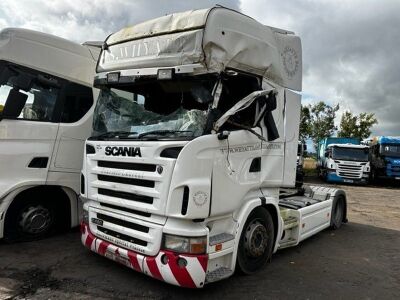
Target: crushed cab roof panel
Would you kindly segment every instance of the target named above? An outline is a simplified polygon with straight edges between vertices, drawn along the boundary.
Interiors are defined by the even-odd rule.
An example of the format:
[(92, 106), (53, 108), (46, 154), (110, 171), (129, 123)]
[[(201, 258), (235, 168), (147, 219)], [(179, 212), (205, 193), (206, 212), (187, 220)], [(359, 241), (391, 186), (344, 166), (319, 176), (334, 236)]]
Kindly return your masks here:
[(111, 45), (125, 41), (163, 34), (189, 30), (204, 27), (210, 9), (204, 9), (200, 10), (192, 10), (184, 12), (176, 13), (149, 20), (139, 24), (127, 27), (111, 35), (107, 40), (107, 44)]
[(106, 41), (107, 46), (102, 52), (98, 65), (97, 72), (104, 72), (128, 69), (135, 69), (173, 67), (191, 64), (201, 64), (209, 72), (222, 72), (228, 67), (261, 76), (284, 87), (300, 91), (302, 86), (302, 59), (301, 42), (299, 37), (287, 31), (266, 26), (247, 16), (233, 10), (221, 7), (178, 13), (151, 20), (122, 30), (110, 36)]

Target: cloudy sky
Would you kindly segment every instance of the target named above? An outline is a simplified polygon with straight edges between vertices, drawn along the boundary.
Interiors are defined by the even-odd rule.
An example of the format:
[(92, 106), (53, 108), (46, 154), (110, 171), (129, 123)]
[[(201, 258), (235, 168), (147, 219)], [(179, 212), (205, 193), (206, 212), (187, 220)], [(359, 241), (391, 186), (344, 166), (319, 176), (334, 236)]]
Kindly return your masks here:
[(50, 1), (42, 0), (0, 0), (0, 29), (4, 27), (23, 27), (47, 32), (80, 42), (88, 40), (102, 40), (109, 34), (125, 26), (173, 12), (212, 6), (216, 3), (239, 10), (267, 25), (295, 31), (302, 38), (304, 66), (303, 89), (303, 104), (321, 100), (331, 104), (340, 103), (342, 110), (349, 110), (355, 113), (364, 112), (375, 112), (380, 124), (374, 127), (373, 134), (400, 135), (400, 18), (398, 14), (400, 10), (400, 1), (396, 0), (284, 0), (221, 0), (217, 2), (205, 0), (76, 0), (63, 1), (59, 0)]

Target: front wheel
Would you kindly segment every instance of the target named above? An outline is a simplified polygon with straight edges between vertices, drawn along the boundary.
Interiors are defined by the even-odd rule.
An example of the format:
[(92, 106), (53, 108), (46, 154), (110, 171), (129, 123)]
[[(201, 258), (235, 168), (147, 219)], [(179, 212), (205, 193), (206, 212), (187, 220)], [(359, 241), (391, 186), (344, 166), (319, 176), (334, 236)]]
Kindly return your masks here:
[(263, 267), (272, 256), (274, 241), (274, 224), (270, 213), (265, 208), (259, 207), (252, 211), (249, 216), (242, 231), (239, 244), (237, 259), (237, 263), (239, 270), (246, 274), (250, 274), (254, 273)]
[(55, 212), (52, 206), (45, 201), (39, 201), (31, 200), (29, 201), (23, 201), (11, 206), (6, 216), (5, 229), (6, 229), (5, 236), (8, 241), (29, 241), (38, 239), (47, 236), (51, 231), (55, 222)]

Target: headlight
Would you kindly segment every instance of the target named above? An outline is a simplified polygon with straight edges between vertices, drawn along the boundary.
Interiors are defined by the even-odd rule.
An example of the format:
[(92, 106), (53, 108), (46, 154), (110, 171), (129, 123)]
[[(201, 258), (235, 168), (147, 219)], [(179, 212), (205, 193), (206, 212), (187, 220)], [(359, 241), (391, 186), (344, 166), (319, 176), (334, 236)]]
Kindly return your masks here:
[(163, 241), (163, 249), (172, 251), (180, 253), (197, 254), (203, 254), (206, 252), (207, 242), (207, 236), (197, 237), (187, 237), (164, 234)]

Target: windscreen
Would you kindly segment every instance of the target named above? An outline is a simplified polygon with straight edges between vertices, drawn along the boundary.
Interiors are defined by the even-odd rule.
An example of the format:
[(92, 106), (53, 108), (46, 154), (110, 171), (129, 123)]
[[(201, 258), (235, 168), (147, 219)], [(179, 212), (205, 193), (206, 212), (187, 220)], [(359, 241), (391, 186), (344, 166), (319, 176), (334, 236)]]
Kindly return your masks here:
[(332, 158), (337, 160), (356, 161), (360, 162), (364, 162), (368, 161), (368, 150), (366, 147), (365, 149), (359, 148), (353, 148), (337, 147), (333, 147), (332, 152)]
[(381, 154), (385, 156), (396, 157), (400, 157), (400, 144), (398, 145), (381, 145)]
[(113, 139), (117, 138), (146, 139), (191, 139), (203, 134), (206, 123), (208, 108), (213, 99), (212, 90), (216, 82), (216, 76), (202, 75), (170, 80), (144, 79), (128, 84), (119, 84), (102, 86), (94, 113), (93, 138)]

